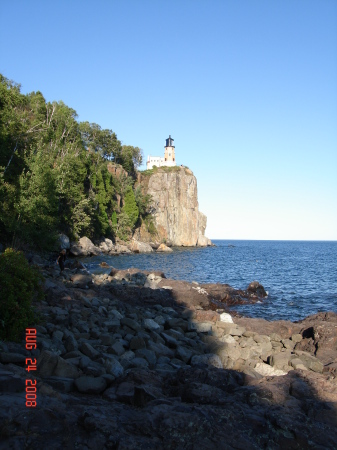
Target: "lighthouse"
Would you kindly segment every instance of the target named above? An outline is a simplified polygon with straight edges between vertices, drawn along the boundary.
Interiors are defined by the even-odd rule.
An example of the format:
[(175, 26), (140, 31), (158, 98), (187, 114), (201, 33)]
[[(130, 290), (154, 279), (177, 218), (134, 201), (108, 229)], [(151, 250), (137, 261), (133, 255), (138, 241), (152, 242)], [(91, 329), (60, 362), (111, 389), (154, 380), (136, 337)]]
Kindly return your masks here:
[(176, 166), (175, 153), (175, 147), (173, 144), (174, 139), (173, 139), (170, 134), (169, 136), (166, 140), (166, 144), (164, 148), (164, 157), (154, 156), (148, 156), (147, 163), (147, 170), (152, 169), (154, 165), (155, 166), (159, 167), (166, 166)]
[(169, 135), (169, 138), (166, 139), (166, 142), (164, 155), (165, 165), (171, 166), (175, 166), (176, 165), (175, 160), (175, 147), (173, 144), (174, 139)]

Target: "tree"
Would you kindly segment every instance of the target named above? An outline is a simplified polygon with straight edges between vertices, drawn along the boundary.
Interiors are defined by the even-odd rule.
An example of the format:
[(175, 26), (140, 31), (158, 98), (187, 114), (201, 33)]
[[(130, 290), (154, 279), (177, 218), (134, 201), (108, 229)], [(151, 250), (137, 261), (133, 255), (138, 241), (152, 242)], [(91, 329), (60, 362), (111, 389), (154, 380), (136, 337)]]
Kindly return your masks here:
[(14, 246), (17, 239), (24, 242), (31, 242), (40, 249), (51, 248), (56, 240), (58, 225), (58, 200), (56, 188), (55, 176), (42, 151), (39, 151), (29, 162), (28, 168), (21, 173), (20, 180), (20, 189), (17, 201), (15, 204), (16, 217), (17, 216), (14, 227)]
[(116, 135), (112, 130), (103, 129), (98, 125), (94, 123), (84, 122), (79, 124), (79, 127), (84, 146), (88, 150), (99, 155), (105, 159), (116, 161), (117, 163), (121, 152), (121, 144)]
[(143, 154), (142, 156), (142, 151), (140, 148), (126, 145), (122, 146), (120, 158), (120, 163), (123, 167), (126, 170), (130, 173), (134, 172), (135, 168), (137, 168), (142, 164)]
[(122, 212), (126, 214), (129, 217), (131, 229), (133, 229), (138, 219), (139, 214), (139, 210), (136, 202), (134, 193), (132, 188), (130, 187), (129, 187), (124, 198), (124, 205), (122, 209)]
[(145, 217), (146, 215), (150, 214), (149, 209), (152, 198), (150, 194), (143, 194), (140, 184), (135, 190), (134, 192), (135, 196), (135, 200), (139, 210), (139, 214), (141, 217)]
[[(142, 162), (142, 152), (140, 148), (126, 145), (122, 146), (115, 133), (94, 123), (84, 122), (78, 123), (76, 111), (61, 102), (47, 102), (40, 91), (25, 95), (21, 94), (19, 85), (0, 75), (0, 241), (7, 244), (15, 242), (18, 247), (22, 244), (41, 249), (50, 247), (51, 243), (57, 232), (65, 232), (72, 240), (84, 235), (91, 237), (108, 235), (113, 232), (125, 237), (129, 235), (137, 222), (138, 217), (148, 214), (146, 196), (136, 189), (136, 199), (133, 189), (135, 170)], [(109, 161), (121, 164), (126, 171), (116, 178), (108, 170)], [(116, 208), (117, 195), (125, 199), (122, 211)]]

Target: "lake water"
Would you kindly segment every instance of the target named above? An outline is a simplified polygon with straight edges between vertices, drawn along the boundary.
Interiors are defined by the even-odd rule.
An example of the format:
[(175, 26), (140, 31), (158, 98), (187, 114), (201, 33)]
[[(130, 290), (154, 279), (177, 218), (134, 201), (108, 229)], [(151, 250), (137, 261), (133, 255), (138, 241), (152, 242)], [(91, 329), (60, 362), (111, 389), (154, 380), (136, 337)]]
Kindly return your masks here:
[(83, 262), (90, 271), (96, 273), (105, 273), (109, 270), (100, 268), (99, 263), (103, 261), (118, 269), (134, 267), (146, 270), (162, 270), (167, 278), (178, 279), (203, 283), (227, 283), (233, 287), (245, 289), (251, 281), (259, 281), (269, 293), (268, 298), (261, 303), (237, 306), (234, 309), (246, 316), (265, 318), (269, 320), (285, 319), (295, 321), (320, 311), (337, 311), (337, 241), (275, 241), (213, 240), (216, 247), (200, 248), (174, 248), (172, 253), (159, 253), (110, 256), (87, 257)]

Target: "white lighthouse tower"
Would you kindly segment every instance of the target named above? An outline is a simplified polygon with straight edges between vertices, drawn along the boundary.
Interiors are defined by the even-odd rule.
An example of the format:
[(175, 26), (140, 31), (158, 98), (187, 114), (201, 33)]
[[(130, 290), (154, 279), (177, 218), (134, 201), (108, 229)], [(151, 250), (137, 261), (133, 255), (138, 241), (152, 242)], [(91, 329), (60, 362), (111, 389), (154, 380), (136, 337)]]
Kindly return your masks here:
[(173, 144), (174, 139), (169, 134), (169, 138), (166, 139), (166, 144), (164, 148), (165, 149), (163, 158), (158, 156), (148, 156), (147, 163), (147, 170), (152, 169), (154, 165), (155, 166), (159, 167), (164, 166), (176, 166), (175, 153), (175, 147)]

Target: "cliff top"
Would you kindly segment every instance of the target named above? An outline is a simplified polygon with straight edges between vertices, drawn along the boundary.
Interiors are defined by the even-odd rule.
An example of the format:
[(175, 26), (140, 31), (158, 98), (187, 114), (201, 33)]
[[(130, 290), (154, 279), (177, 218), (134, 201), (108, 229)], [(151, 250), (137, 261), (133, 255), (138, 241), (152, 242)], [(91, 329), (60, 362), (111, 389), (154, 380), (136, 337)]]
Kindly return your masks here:
[(193, 172), (186, 166), (172, 166), (174, 167), (164, 166), (158, 167), (154, 166), (153, 168), (148, 170), (140, 171), (141, 174), (145, 176), (150, 176), (157, 173), (166, 173), (179, 172), (183, 170), (184, 170), (186, 174), (191, 175), (193, 175)]

